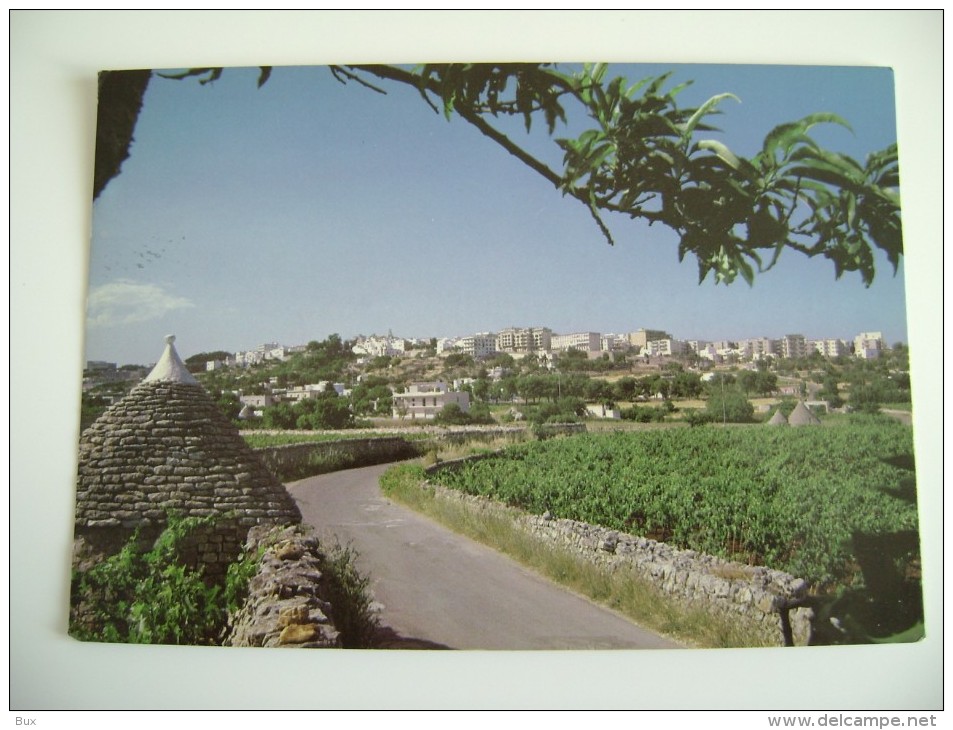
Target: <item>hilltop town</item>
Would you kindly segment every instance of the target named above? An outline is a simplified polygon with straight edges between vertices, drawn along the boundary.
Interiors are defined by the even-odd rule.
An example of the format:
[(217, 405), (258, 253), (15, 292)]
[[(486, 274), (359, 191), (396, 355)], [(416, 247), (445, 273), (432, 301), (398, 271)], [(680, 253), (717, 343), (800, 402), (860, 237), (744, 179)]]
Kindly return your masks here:
[[(256, 425), (283, 428), (347, 428), (369, 418), (395, 421), (496, 422), (509, 419), (566, 420), (592, 418), (663, 420), (681, 409), (683, 418), (711, 406), (712, 384), (717, 384), (719, 398), (740, 393), (748, 406), (742, 406), (738, 421), (765, 411), (783, 399), (802, 399), (826, 411), (847, 406), (870, 408), (875, 404), (910, 402), (906, 347), (899, 343), (889, 348), (881, 332), (862, 332), (850, 339), (811, 339), (802, 334), (719, 341), (681, 340), (660, 329), (643, 329), (619, 335), (590, 331), (559, 334), (547, 327), (510, 327), (499, 331), (444, 338), (408, 338), (392, 335), (360, 335), (345, 341), (337, 335), (293, 347), (270, 342), (242, 352), (198, 352), (185, 362), (231, 417)], [(143, 366), (90, 361), (84, 374), (84, 424), (140, 380), (149, 369)]]

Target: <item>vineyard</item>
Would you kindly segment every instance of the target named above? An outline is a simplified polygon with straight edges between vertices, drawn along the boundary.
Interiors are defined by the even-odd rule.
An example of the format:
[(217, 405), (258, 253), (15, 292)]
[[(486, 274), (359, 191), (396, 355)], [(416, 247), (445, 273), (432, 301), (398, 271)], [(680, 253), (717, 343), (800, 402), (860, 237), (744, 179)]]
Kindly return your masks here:
[(766, 565), (810, 580), (819, 590), (858, 587), (864, 580), (856, 546), (871, 538), (917, 534), (917, 521), (911, 428), (886, 419), (860, 416), (828, 425), (803, 428), (735, 427), (593, 434), (517, 445), (494, 457), (441, 473), (439, 479), (446, 486), (482, 495), (537, 514), (549, 511), (553, 516), (597, 524), (746, 563)]

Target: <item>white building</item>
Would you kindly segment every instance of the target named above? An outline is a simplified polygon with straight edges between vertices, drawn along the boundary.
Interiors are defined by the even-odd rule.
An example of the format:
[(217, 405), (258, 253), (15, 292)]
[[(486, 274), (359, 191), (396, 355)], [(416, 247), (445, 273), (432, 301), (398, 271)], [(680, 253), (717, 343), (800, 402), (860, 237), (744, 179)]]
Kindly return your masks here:
[(688, 347), (686, 343), (682, 341), (668, 338), (648, 341), (640, 354), (656, 357), (661, 356), (671, 356), (680, 354), (686, 351)]
[(596, 352), (607, 348), (602, 348), (602, 338), (600, 333), (594, 332), (579, 332), (581, 333), (561, 334), (559, 335), (555, 334), (551, 335), (551, 349), (558, 352), (573, 349), (579, 350), (585, 352)]
[(465, 392), (450, 391), (445, 383), (441, 381), (435, 382), (414, 383), (409, 386), (407, 392), (394, 394), (393, 418), (423, 419), (428, 420), (434, 419), (447, 404), (456, 403), (464, 413), (469, 412), (469, 393)]
[(781, 353), (784, 358), (799, 358), (806, 357), (810, 351), (807, 340), (804, 335), (798, 334), (787, 334), (781, 340)]
[(512, 327), (500, 331), (496, 337), (496, 350), (500, 352), (513, 353), (522, 353), (544, 351), (551, 351), (552, 331), (548, 328), (520, 328)]
[(739, 341), (735, 350), (741, 358), (751, 360), (758, 360), (770, 357), (779, 357), (781, 353), (781, 344), (780, 340), (764, 337), (752, 338)]
[(458, 343), (460, 350), (464, 353), (476, 359), (491, 357), (497, 352), (497, 337), (494, 333), (484, 332), (462, 338)]
[(849, 349), (847, 345), (843, 340), (834, 338), (819, 340), (811, 342), (815, 351), (828, 358), (836, 358), (848, 354)]
[(877, 358), (881, 355), (884, 348), (883, 336), (881, 332), (866, 332), (858, 334), (854, 339), (854, 356), (865, 359), (873, 359)]
[(273, 405), (277, 402), (275, 398), (272, 394), (251, 394), (247, 395), (240, 395), (239, 399), (242, 404), (250, 407), (253, 409), (257, 409), (269, 407)]
[(628, 334), (629, 344), (640, 349), (640, 351), (645, 349), (650, 341), (666, 339), (670, 339), (671, 335), (663, 330), (643, 329)]
[(593, 403), (586, 406), (588, 415), (594, 418), (611, 419), (616, 420), (621, 419), (621, 413), (619, 409), (612, 408), (608, 407), (603, 404), (594, 405)]
[(333, 388), (339, 397), (345, 393), (345, 387), (343, 383), (336, 383), (332, 384), (328, 381), (321, 381), (320, 383), (314, 384), (307, 384), (301, 387), (288, 389), (284, 394), (283, 399), (298, 402), (302, 400), (318, 398), (330, 388)]
[(454, 349), (459, 347), (462, 340), (461, 338), (438, 338), (436, 346), (436, 353), (440, 354), (447, 351), (451, 351)]
[(723, 357), (718, 351), (714, 344), (710, 343), (705, 343), (697, 340), (693, 348), (690, 343), (689, 345), (699, 357), (717, 363), (722, 361)]
[(406, 343), (404, 339), (391, 336), (379, 336), (374, 335), (367, 337), (359, 338), (352, 347), (352, 351), (358, 355), (365, 355), (371, 357), (375, 357), (386, 356), (391, 357), (403, 355), (406, 351)]

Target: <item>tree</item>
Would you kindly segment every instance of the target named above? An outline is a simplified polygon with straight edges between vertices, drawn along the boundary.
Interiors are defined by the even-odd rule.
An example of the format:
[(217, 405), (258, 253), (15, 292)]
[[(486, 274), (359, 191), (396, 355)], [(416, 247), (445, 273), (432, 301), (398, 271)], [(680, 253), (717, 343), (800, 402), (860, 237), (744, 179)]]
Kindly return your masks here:
[(191, 373), (206, 371), (206, 364), (210, 361), (226, 361), (232, 354), (224, 351), (214, 351), (212, 352), (204, 352), (193, 355), (185, 359), (185, 364)]
[[(615, 242), (603, 216), (611, 213), (666, 226), (677, 234), (679, 261), (690, 253), (697, 259), (700, 283), (711, 273), (716, 283), (732, 283), (739, 275), (751, 285), (756, 273), (772, 269), (785, 249), (830, 259), (838, 278), (846, 271), (858, 271), (868, 287), (875, 277), (874, 248), (882, 249), (896, 272), (902, 252), (897, 144), (870, 154), (864, 164), (819, 146), (808, 134), (819, 123), (851, 127), (835, 114), (821, 112), (776, 126), (765, 135), (760, 151), (747, 160), (716, 140), (699, 136), (714, 129), (708, 121), (734, 94), (718, 93), (697, 107), (678, 108), (677, 96), (691, 81), (669, 87), (670, 73), (632, 83), (623, 77), (607, 78), (608, 64), (585, 64), (578, 70), (565, 71), (553, 64), (430, 64), (409, 68), (387, 65), (334, 65), (328, 69), (342, 84), (354, 83), (385, 95), (381, 82), (413, 89), (433, 110), (449, 119), (457, 115), (553, 185), (555, 189), (585, 205), (610, 245)], [(119, 111), (109, 115), (100, 108), (100, 133), (120, 142), (96, 149), (96, 197), (128, 154), (131, 130), (110, 135), (110, 128), (124, 129), (137, 118), (149, 76), (139, 73), (122, 93), (109, 98)], [(562, 153), (562, 170), (554, 170), (492, 124), (500, 117), (520, 117), (528, 131), (542, 123)], [(222, 77), (223, 68), (192, 68), (177, 74), (159, 74), (168, 79), (197, 78), (202, 85)], [(585, 117), (592, 125), (575, 136), (555, 137), (558, 122), (566, 125), (571, 116), (574, 128)], [(111, 74), (132, 72), (106, 72), (100, 76), (100, 87), (122, 81)], [(260, 67), (259, 87), (268, 81), (272, 67)]]
[(753, 419), (754, 409), (742, 391), (735, 389), (728, 390), (713, 390), (706, 404), (705, 414), (711, 420), (715, 422), (746, 423)]
[(737, 379), (738, 386), (743, 390), (746, 396), (752, 391), (755, 390), (757, 381), (757, 374), (752, 371), (744, 370), (738, 374)]
[(263, 414), (263, 424), (265, 428), (274, 429), (295, 429), (298, 415), (295, 411), (291, 404), (281, 402), (264, 409)]
[(434, 422), (443, 425), (464, 425), (471, 422), (469, 415), (463, 411), (459, 404), (450, 402), (446, 404), (434, 417)]
[(587, 400), (608, 405), (613, 404), (615, 400), (616, 392), (612, 384), (607, 381), (599, 379), (592, 379), (587, 382), (586, 387), (585, 396)]
[(671, 396), (679, 398), (696, 398), (701, 395), (703, 388), (700, 376), (696, 373), (692, 373), (680, 371), (675, 374), (671, 389)]
[(819, 393), (819, 397), (827, 402), (829, 407), (834, 408), (839, 408), (843, 406), (844, 402), (839, 391), (839, 385), (837, 377), (833, 375), (828, 375), (824, 380), (822, 389)]
[(451, 353), (445, 360), (445, 364), (447, 368), (454, 368), (458, 367), (463, 368), (474, 366), (474, 362), (473, 357), (465, 353)]
[(472, 394), (476, 400), (486, 402), (489, 398), (491, 384), (489, 380), (486, 376), (485, 370), (484, 369), (472, 385)]
[(346, 398), (339, 397), (333, 388), (329, 387), (326, 391), (313, 398), (302, 399), (293, 407), (297, 415), (295, 424), (297, 428), (318, 430), (327, 429), (343, 429), (353, 426), (354, 420)]
[(755, 384), (755, 389), (758, 394), (764, 396), (770, 396), (778, 390), (778, 383), (776, 374), (758, 369)]
[(620, 401), (635, 402), (639, 391), (639, 384), (636, 379), (630, 376), (624, 376), (614, 383), (613, 387), (615, 399)]
[(239, 398), (235, 393), (228, 391), (221, 391), (215, 399), (216, 404), (229, 420), (236, 420), (242, 409), (242, 404)]
[(351, 406), (356, 414), (373, 414), (377, 415), (390, 414), (392, 410), (392, 392), (385, 379), (377, 376), (369, 376), (351, 389)]

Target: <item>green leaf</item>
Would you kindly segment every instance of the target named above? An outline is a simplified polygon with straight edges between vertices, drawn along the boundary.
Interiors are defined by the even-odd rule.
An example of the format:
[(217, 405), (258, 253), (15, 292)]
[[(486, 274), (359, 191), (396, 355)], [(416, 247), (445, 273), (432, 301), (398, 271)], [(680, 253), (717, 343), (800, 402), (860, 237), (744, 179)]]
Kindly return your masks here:
[(734, 169), (738, 170), (741, 166), (742, 162), (727, 146), (720, 142), (715, 140), (702, 140), (697, 143), (697, 148), (713, 152), (717, 157)]
[(749, 286), (753, 286), (754, 280), (754, 271), (750, 264), (742, 259), (738, 259), (738, 269)]
[(727, 98), (732, 98), (740, 103), (741, 100), (733, 94), (729, 93), (723, 93), (712, 97), (702, 104), (692, 115), (684, 125), (682, 129), (682, 133), (686, 138), (690, 137), (698, 123), (706, 116), (714, 112), (715, 107), (722, 101)]

